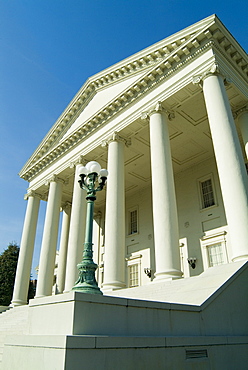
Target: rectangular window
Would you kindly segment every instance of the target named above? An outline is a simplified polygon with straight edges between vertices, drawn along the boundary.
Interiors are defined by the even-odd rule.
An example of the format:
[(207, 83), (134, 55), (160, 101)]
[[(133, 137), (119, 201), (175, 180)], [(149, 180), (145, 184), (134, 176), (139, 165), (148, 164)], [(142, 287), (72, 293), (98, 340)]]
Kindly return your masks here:
[(215, 205), (214, 192), (211, 179), (207, 179), (207, 180), (200, 182), (200, 186), (202, 202), (202, 208), (207, 208), (212, 206)]
[(129, 233), (128, 233), (129, 235), (134, 234), (138, 232), (138, 213), (137, 209), (135, 209), (129, 212)]
[(224, 264), (224, 258), (223, 254), (222, 245), (221, 243), (217, 243), (219, 244), (214, 244), (207, 247), (208, 257), (209, 263), (209, 267), (211, 267), (219, 265)]
[(139, 268), (138, 264), (134, 264), (129, 266), (129, 287), (132, 287), (139, 286)]

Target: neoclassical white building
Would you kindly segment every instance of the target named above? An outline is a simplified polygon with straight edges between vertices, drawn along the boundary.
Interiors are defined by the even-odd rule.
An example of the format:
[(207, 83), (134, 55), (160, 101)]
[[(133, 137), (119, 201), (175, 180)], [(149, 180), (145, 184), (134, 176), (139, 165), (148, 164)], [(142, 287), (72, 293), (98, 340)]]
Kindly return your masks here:
[[(27, 295), (40, 201), (47, 203), (40, 257), (36, 297), (28, 306), (33, 310), (29, 335), (110, 335), (123, 337), (160, 336), (232, 336), (247, 338), (248, 330), (243, 315), (248, 304), (240, 277), (247, 273), (248, 245), (248, 180), (246, 167), (248, 152), (248, 70), (246, 53), (217, 17), (213, 15), (149, 47), (89, 78), (59, 118), (20, 172), (20, 176), (28, 181), (27, 205), (12, 304), (14, 311), (27, 303)], [(109, 330), (109, 326), (96, 330), (94, 325), (67, 331), (43, 331), (34, 320), (48, 307), (44, 317), (56, 315), (52, 308), (58, 307), (57, 316), (62, 315), (61, 302), (81, 301), (107, 305), (111, 300), (117, 311), (109, 311), (99, 322), (115, 320), (115, 313), (123, 321), (119, 310), (124, 301), (116, 296), (140, 302), (140, 309), (150, 307), (156, 301), (192, 306), (183, 310), (179, 320), (182, 330), (166, 332), (143, 331), (138, 328), (128, 332), (127, 326), (135, 327), (139, 314), (128, 313), (130, 320)], [(78, 168), (93, 159), (109, 170), (106, 190), (97, 194), (94, 219), (94, 260), (98, 265), (96, 277), (104, 296), (88, 298), (71, 290), (78, 276), (77, 265), (82, 259), (86, 217), (86, 193), (78, 185)], [(224, 312), (205, 318), (205, 330), (194, 320), (197, 333), (187, 329), (188, 311), (197, 312), (191, 307), (198, 307), (204, 313), (211, 296), (219, 296), (223, 285), (232, 292), (212, 301), (213, 310), (216, 304), (232, 306), (230, 294), (241, 294), (236, 303), (244, 304), (239, 316), (226, 326), (219, 323)], [(201, 359), (208, 364), (219, 363), (201, 348)], [(158, 325), (154, 316), (140, 315), (148, 327)], [(57, 248), (60, 252), (55, 283), (54, 279), (55, 258)], [(186, 349), (186, 360), (194, 361), (194, 354)], [(114, 369), (115, 359), (109, 355), (111, 366), (101, 368)], [(203, 345), (202, 339), (197, 340), (188, 347)], [(62, 218), (61, 234), (58, 235), (60, 218)], [(206, 330), (215, 324), (215, 331)], [(209, 339), (208, 344), (214, 348), (215, 344)], [(12, 341), (7, 348), (16, 348)], [(144, 356), (144, 365), (149, 360)]]

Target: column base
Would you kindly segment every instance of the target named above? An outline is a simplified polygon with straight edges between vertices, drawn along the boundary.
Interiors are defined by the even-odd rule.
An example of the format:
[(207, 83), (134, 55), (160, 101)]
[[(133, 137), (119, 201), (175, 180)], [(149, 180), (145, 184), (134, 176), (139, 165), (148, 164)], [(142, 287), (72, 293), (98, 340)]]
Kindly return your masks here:
[(126, 284), (122, 282), (116, 281), (115, 282), (105, 283), (102, 284), (102, 291), (105, 292), (109, 292), (120, 289), (126, 288)]
[(47, 297), (53, 295), (51, 294), (47, 295), (37, 295), (33, 298), (35, 299), (39, 298), (37, 299)]
[(248, 253), (247, 255), (243, 255), (235, 257), (232, 258), (232, 262), (235, 262), (248, 260)]
[(169, 271), (163, 272), (155, 273), (155, 277), (153, 281), (154, 282), (160, 282), (164, 280), (169, 281), (167, 280), (172, 280), (182, 278), (182, 272), (179, 270), (174, 270), (174, 269)]
[(27, 301), (19, 300), (13, 300), (9, 306), (10, 307), (15, 307), (20, 306), (27, 305)]

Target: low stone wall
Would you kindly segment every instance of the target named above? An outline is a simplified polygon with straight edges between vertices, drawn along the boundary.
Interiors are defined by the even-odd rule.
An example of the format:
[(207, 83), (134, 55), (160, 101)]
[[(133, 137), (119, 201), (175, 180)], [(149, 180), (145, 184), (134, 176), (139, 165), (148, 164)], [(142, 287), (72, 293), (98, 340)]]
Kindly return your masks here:
[(72, 370), (77, 369), (98, 370), (148, 370), (152, 369), (161, 370), (168, 369), (173, 370), (184, 369), (188, 370), (197, 369), (205, 370), (216, 369), (223, 369), (230, 370), (235, 369), (246, 370), (248, 361), (248, 337), (227, 337), (223, 336), (185, 337), (136, 337), (84, 336), (44, 336), (30, 336), (10, 337), (5, 345), (5, 353), (3, 365), (3, 370), (33, 370), (35, 365), (35, 370)]

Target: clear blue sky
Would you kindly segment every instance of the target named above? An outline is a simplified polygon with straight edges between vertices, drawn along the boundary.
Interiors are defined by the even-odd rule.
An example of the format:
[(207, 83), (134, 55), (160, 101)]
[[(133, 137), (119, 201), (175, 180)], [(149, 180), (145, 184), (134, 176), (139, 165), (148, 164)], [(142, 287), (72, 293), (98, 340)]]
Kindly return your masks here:
[[(248, 8), (248, 0), (214, 0), (201, 1), (191, 0), (57, 0), (0, 0), (0, 43), (1, 47), (0, 60), (0, 119), (1, 125), (0, 146), (1, 150), (0, 171), (0, 253), (13, 241), (20, 245), (21, 234), (26, 207), (26, 202), (22, 199), (29, 184), (18, 177), (18, 173), (53, 124), (88, 77), (134, 53), (214, 13), (218, 16), (244, 49), (248, 50), (248, 34), (247, 30)], [(38, 265), (38, 259), (45, 208), (43, 203), (40, 212), (33, 266)], [(33, 277), (36, 277), (33, 269)]]

